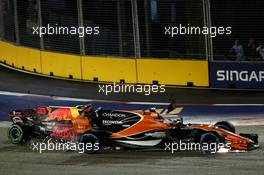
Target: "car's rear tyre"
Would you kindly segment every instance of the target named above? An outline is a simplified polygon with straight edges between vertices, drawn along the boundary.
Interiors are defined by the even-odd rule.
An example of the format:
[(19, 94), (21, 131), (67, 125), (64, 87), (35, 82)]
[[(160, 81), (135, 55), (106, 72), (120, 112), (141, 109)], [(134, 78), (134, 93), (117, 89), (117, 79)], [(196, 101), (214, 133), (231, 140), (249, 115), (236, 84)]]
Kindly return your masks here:
[(212, 154), (216, 153), (219, 149), (219, 143), (223, 143), (223, 139), (219, 134), (215, 132), (212, 132), (208, 131), (210, 132), (205, 132), (201, 134), (200, 141), (201, 147), (203, 152), (210, 154)]
[(19, 144), (24, 142), (25, 134), (25, 132), (21, 126), (16, 124), (13, 124), (9, 127), (8, 132), (8, 138), (11, 143), (15, 144)]
[(235, 133), (236, 132), (235, 127), (233, 124), (227, 121), (222, 121), (218, 122), (214, 125), (220, 128), (224, 129), (230, 132)]
[(84, 150), (85, 153), (90, 154), (96, 153), (101, 150), (101, 145), (100, 145), (101, 143), (99, 137), (93, 133), (89, 132), (86, 133), (85, 133), (80, 137), (80, 141), (79, 141), (81, 144), (81, 149)]

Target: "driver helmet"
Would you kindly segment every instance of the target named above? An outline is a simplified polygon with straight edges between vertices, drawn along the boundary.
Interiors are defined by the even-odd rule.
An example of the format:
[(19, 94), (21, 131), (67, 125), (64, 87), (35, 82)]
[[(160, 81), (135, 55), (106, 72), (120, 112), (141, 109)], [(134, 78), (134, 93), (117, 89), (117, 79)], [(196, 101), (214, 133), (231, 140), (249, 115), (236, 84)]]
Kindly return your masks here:
[(83, 111), (87, 113), (92, 111), (92, 105), (90, 104), (85, 104), (87, 105), (83, 105)]

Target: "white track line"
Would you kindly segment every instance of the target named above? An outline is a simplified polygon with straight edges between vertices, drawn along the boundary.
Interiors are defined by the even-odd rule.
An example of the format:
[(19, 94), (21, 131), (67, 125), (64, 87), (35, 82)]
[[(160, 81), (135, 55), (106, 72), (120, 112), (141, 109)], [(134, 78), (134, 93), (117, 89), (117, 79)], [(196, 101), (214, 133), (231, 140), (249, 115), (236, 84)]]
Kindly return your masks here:
[(264, 104), (212, 104), (212, 106), (264, 106)]
[[(64, 97), (50, 96), (35, 94), (20, 93), (16, 92), (0, 91), (0, 95), (13, 96), (19, 96), (17, 97), (26, 96), (44, 98), (48, 98), (59, 101), (65, 101), (84, 102), (95, 102), (114, 103), (129, 104), (142, 105), (169, 105), (169, 103), (155, 102), (126, 102), (122, 101), (106, 100), (88, 99), (82, 98)], [(176, 105), (195, 106), (264, 106), (264, 104), (176, 104)]]
[(62, 97), (50, 96), (34, 94), (21, 93), (13, 92), (0, 91), (0, 95), (12, 96), (16, 96), (20, 97), (25, 96), (37, 97), (44, 98), (49, 98), (54, 100), (63, 101), (68, 101), (85, 102), (101, 102), (114, 103), (129, 104), (133, 104), (150, 105), (169, 105), (169, 103), (165, 103), (149, 102), (124, 102), (122, 101), (106, 100), (88, 99), (82, 98)]

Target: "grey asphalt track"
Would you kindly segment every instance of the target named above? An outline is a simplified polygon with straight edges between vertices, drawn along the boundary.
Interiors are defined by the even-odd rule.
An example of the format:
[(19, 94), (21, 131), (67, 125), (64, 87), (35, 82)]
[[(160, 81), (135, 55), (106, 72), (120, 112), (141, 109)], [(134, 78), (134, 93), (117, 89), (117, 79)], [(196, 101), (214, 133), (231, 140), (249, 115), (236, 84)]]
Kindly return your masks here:
[[(156, 175), (179, 174), (194, 175), (198, 174), (213, 175), (225, 175), (230, 174), (234, 175), (263, 174), (264, 170), (264, 126), (238, 126), (238, 131), (259, 134), (260, 148), (247, 153), (234, 153), (211, 155), (206, 155), (199, 152), (181, 152), (172, 154), (167, 152), (149, 151), (107, 151), (97, 154), (91, 155), (79, 154), (75, 152), (45, 152), (41, 154), (33, 151), (26, 146), (9, 144), (7, 137), (7, 129), (0, 126), (0, 175), (11, 174), (44, 174), (81, 174), (104, 175), (127, 175), (149, 174)], [(114, 94), (106, 96), (98, 93), (98, 85), (93, 83), (84, 83), (53, 79), (25, 74), (4, 68), (0, 66), (0, 91), (7, 91), (37, 94), (63, 96), (79, 98), (128, 101), (168, 102), (168, 98), (175, 98), (177, 103), (190, 104), (213, 104), (218, 103), (229, 104), (233, 103), (240, 104), (264, 104), (264, 92), (250, 91), (226, 91), (203, 89), (167, 88), (166, 93), (147, 96), (140, 94)], [(1, 104), (8, 104), (10, 101), (0, 97)]]
[(243, 132), (255, 132), (259, 134), (260, 148), (246, 153), (229, 153), (212, 155), (208, 155), (198, 152), (179, 152), (172, 154), (168, 152), (148, 151), (106, 151), (98, 154), (88, 155), (75, 152), (59, 152), (51, 151), (40, 154), (39, 152), (30, 150), (28, 146), (14, 145), (9, 143), (6, 136), (7, 128), (0, 128), (0, 175), (15, 174), (32, 175), (37, 174), (41, 174), (45, 175), (50, 174), (80, 174), (103, 175), (144, 175), (148, 174), (155, 175), (167, 175), (171, 174), (188, 175), (194, 175), (198, 174), (209, 175), (226, 175), (230, 174), (235, 175), (263, 175), (264, 167), (264, 126), (242, 126), (237, 129)]
[(7, 91), (27, 93), (35, 94), (62, 96), (81, 98), (109, 100), (132, 101), (160, 102), (168, 102), (168, 98), (174, 98), (177, 103), (194, 104), (205, 104), (220, 103), (224, 104), (228, 103), (251, 104), (264, 104), (264, 91), (244, 91), (226, 90), (194, 89), (184, 88), (166, 87), (166, 93), (158, 94), (152, 94), (146, 97), (144, 94), (126, 93), (128, 94), (119, 93), (107, 95), (102, 94), (98, 93), (99, 89), (98, 84), (93, 83), (89, 83), (75, 82), (55, 79), (51, 79), (46, 77), (37, 76), (19, 72), (0, 66), (0, 91)]

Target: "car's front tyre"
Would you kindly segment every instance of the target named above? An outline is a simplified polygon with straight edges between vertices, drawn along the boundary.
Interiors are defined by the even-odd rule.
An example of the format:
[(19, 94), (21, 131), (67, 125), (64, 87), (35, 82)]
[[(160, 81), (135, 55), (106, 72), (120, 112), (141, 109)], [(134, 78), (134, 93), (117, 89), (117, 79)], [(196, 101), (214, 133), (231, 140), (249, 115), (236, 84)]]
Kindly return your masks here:
[(202, 133), (200, 138), (200, 142), (202, 149), (203, 152), (210, 154), (215, 154), (219, 149), (219, 144), (222, 143), (223, 143), (223, 139), (219, 134), (215, 132), (208, 131), (203, 133)]
[(100, 151), (101, 147), (101, 142), (98, 136), (93, 133), (89, 132), (87, 132), (83, 134), (80, 138), (79, 143), (81, 144), (81, 148), (83, 149), (85, 153), (90, 154), (96, 153), (96, 152)]
[(230, 132), (235, 133), (236, 132), (235, 127), (233, 124), (227, 121), (222, 121), (218, 122), (214, 125), (220, 128), (224, 129)]

